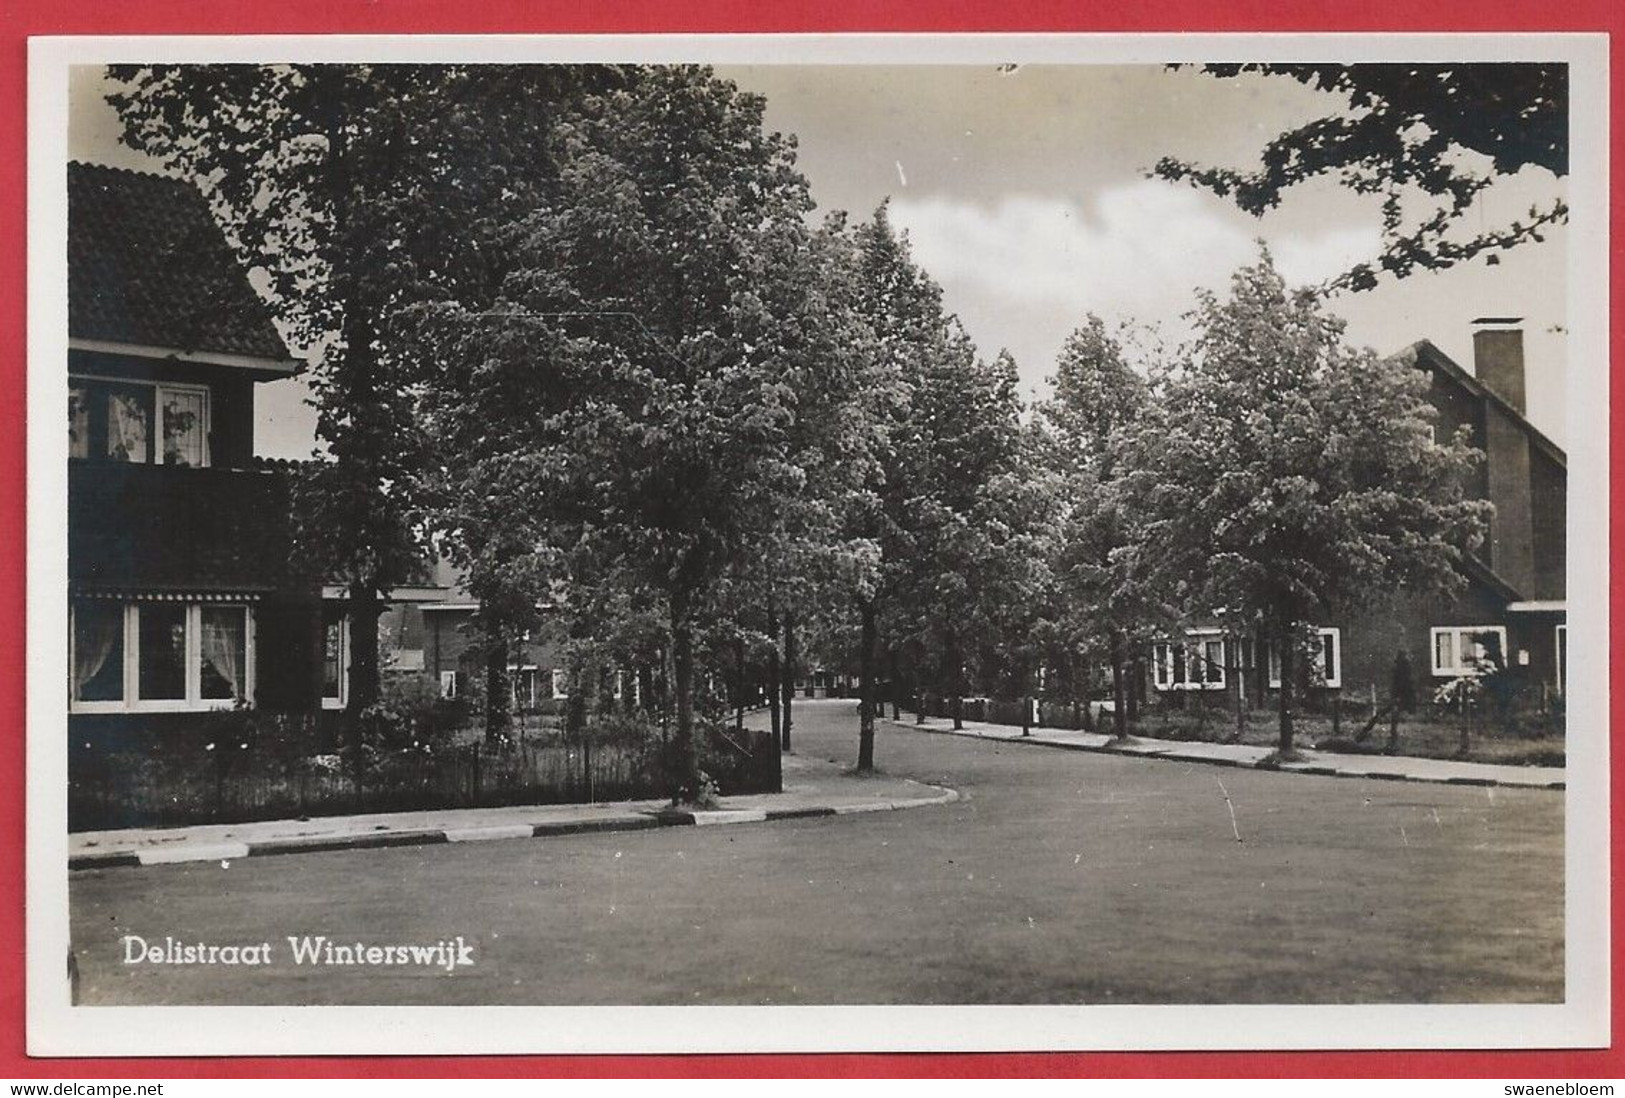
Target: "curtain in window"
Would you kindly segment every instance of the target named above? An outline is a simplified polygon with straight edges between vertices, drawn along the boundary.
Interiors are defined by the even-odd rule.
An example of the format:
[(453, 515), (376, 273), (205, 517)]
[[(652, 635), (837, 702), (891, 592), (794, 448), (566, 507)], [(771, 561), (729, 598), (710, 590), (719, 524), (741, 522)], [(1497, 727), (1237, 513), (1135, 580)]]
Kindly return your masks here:
[(71, 387), (69, 393), (69, 409), (68, 414), (70, 442), (70, 458), (88, 459), (90, 455), (89, 405), (88, 392), (84, 387)]
[(241, 609), (205, 607), (201, 613), (203, 674), (201, 686), (203, 698), (220, 699), (240, 698), (245, 695), (243, 675), (245, 660), (245, 614)]
[(197, 392), (162, 390), (163, 415), (162, 419), (164, 464), (198, 467), (204, 465), (205, 428), (204, 394)]
[(343, 700), (343, 617), (333, 617), (330, 612), (329, 620), (324, 622), (323, 683), (323, 698), (330, 700)]
[(114, 392), (108, 395), (107, 455), (110, 459), (136, 463), (146, 463), (150, 434), (150, 408), (140, 394)]
[[(87, 603), (76, 607), (74, 615), (74, 658), (72, 672), (72, 698), (76, 700), (119, 700), (122, 696), (123, 608), (118, 604)], [(109, 672), (108, 680), (96, 684), (98, 688), (86, 689), (101, 674), (105, 666)]]

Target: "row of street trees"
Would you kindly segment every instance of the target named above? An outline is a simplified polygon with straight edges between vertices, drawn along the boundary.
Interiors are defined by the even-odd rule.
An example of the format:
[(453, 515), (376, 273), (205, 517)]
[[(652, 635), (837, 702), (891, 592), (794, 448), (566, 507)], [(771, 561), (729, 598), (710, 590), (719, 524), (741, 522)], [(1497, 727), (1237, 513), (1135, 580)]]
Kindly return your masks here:
[[(479, 600), (488, 739), (506, 737), (509, 648), (544, 606), (568, 642), (576, 696), (608, 666), (666, 668), (675, 723), (668, 760), (674, 797), (702, 794), (694, 695), (704, 676), (762, 660), (786, 738), (798, 634), (854, 657), (861, 683), (859, 769), (871, 768), (883, 680), (959, 700), (972, 690), (1026, 698), (1042, 674), (1083, 697), (1099, 664), (1109, 665), (1121, 734), (1131, 662), (1153, 635), (1218, 612), (1265, 629), (1289, 660), (1301, 625), (1397, 585), (1448, 587), (1483, 515), (1460, 491), (1472, 454), (1461, 439), (1432, 442), (1419, 376), (1343, 344), (1341, 325), (1280, 281), (1268, 258), (1237, 275), (1228, 298), (1203, 297), (1193, 346), (1134, 363), (1102, 322), (1091, 318), (1065, 345), (1049, 402), (1025, 409), (1009, 355), (983, 360), (881, 208), (859, 225), (838, 214), (819, 222), (791, 140), (762, 128), (763, 101), (700, 67), (442, 66), (151, 66), (114, 69), (126, 141), (201, 183), (239, 252), (258, 270), (291, 341), (310, 350), (321, 454), (301, 492), (305, 549), (349, 589), (355, 640), (349, 705), (358, 717), (379, 696), (375, 619), (390, 589), (410, 580), (431, 550), (451, 556)], [(1291, 687), (1282, 691), (1281, 746), (1291, 750)]]

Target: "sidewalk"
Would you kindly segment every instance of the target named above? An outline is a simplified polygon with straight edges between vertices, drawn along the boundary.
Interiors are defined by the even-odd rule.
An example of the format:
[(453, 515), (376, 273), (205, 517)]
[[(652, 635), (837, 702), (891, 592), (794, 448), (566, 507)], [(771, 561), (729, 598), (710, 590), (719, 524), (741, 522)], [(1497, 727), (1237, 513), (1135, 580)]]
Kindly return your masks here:
[(903, 778), (855, 775), (823, 760), (787, 755), (783, 756), (784, 793), (721, 797), (715, 810), (670, 812), (664, 799), (587, 805), (523, 806), (376, 814), (155, 829), (137, 829), (76, 833), (69, 836), (69, 869), (84, 869), (200, 861), (227, 861), (243, 857), (366, 848), (541, 837), (674, 826), (735, 824), (904, 809), (949, 803), (959, 798), (956, 791)]
[[(1026, 738), (1019, 727), (967, 720), (956, 733), (949, 718), (930, 718), (918, 725), (910, 716), (886, 723), (915, 731), (1009, 741), (1034, 745), (1236, 767), (1257, 767), (1274, 749), (1262, 746), (1155, 739), (1138, 735), (1118, 744), (1107, 734), (1034, 727)], [(1564, 789), (1566, 771), (1561, 767), (1528, 767), (1402, 756), (1345, 754), (1299, 749), (1305, 761), (1270, 766), (1281, 770), (1324, 776), (1416, 781), (1470, 785)]]

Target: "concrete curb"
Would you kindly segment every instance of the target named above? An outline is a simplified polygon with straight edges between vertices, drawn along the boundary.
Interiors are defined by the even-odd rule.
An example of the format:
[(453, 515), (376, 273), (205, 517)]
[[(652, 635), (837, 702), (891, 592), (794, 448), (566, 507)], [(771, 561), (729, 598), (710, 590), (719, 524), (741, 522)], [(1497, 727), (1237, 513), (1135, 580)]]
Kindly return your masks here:
[(1562, 791), (1567, 787), (1564, 780), (1540, 783), (1507, 781), (1491, 777), (1464, 775), (1433, 777), (1389, 771), (1372, 771), (1339, 768), (1310, 762), (1264, 764), (1242, 758), (1225, 758), (1181, 751), (1177, 746), (1164, 747), (1139, 744), (1127, 746), (1100, 745), (1059, 741), (1039, 735), (1021, 736), (992, 735), (977, 731), (935, 728), (906, 721), (886, 719), (886, 723), (904, 730), (1026, 746), (1043, 747), (1161, 761), (1177, 761), (1195, 764), (1300, 774), (1311, 776), (1472, 786), (1479, 787)]
[(955, 802), (961, 796), (956, 790), (903, 779), (909, 783), (934, 792), (932, 796), (885, 801), (778, 808), (721, 809), (696, 811), (646, 810), (592, 819), (464, 826), (455, 828), (360, 832), (353, 834), (315, 835), (232, 842), (184, 843), (144, 850), (98, 851), (69, 855), (69, 870), (99, 869), (214, 861), (225, 862), (247, 857), (534, 838), (556, 837), (593, 833), (634, 831), (677, 826), (720, 826), (827, 817), (941, 805)]

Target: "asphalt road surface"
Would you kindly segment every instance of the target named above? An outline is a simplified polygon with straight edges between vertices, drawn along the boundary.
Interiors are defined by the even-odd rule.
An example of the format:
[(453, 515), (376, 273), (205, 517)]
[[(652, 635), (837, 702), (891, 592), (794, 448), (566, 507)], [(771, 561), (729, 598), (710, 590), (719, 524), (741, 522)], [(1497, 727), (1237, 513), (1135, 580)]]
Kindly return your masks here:
[[(327, 853), (74, 873), (70, 882), (73, 932), (84, 1004), (437, 1004), (1336, 1003), (1561, 1001), (1563, 994), (1563, 794), (1268, 773), (964, 739), (881, 726), (876, 760), (884, 770), (958, 788), (958, 803), (896, 812), (762, 824)], [(404, 945), (462, 939), (464, 964), (295, 965), (287, 938), (319, 935), (339, 944)], [(218, 945), (271, 943), (269, 965), (125, 964), (124, 935)], [(796, 751), (848, 762), (856, 757), (856, 712), (851, 702), (797, 703)]]

